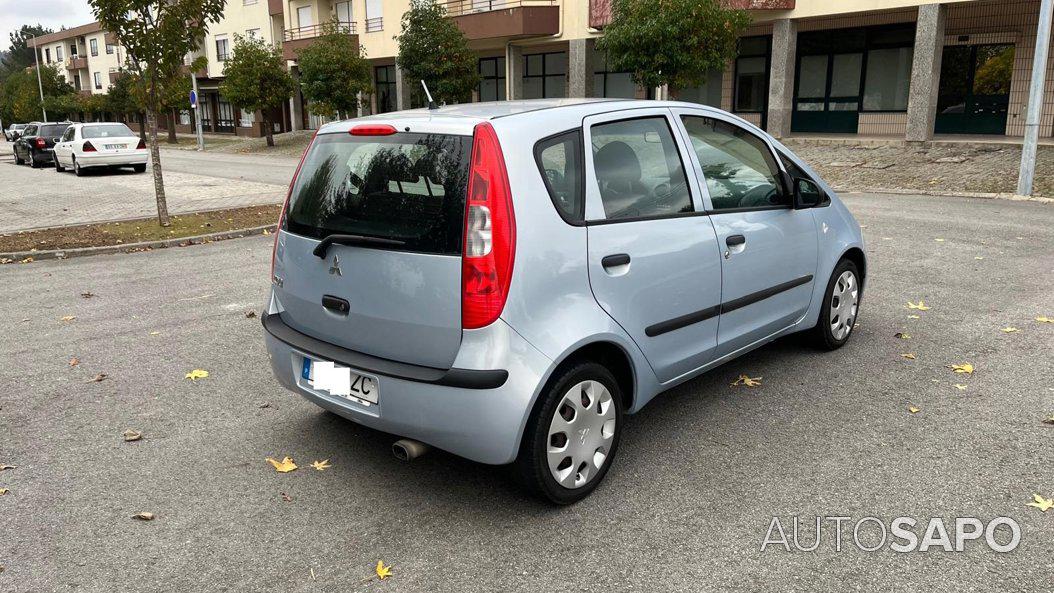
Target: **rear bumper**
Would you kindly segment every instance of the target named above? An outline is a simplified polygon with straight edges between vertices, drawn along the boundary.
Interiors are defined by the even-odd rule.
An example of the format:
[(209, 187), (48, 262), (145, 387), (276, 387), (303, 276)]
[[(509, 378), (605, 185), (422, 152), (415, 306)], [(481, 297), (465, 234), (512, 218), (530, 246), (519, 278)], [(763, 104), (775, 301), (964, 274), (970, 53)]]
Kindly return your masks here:
[(113, 154), (99, 153), (86, 153), (75, 157), (80, 163), (82, 167), (109, 166), (120, 166), (141, 165), (147, 163), (148, 155), (144, 150), (142, 154), (136, 153), (117, 153)]
[[(264, 316), (265, 338), (273, 374), (283, 386), (322, 407), (358, 423), (399, 436), (413, 438), (475, 461), (491, 464), (506, 464), (516, 459), (523, 429), (538, 392), (552, 363), (501, 320), (481, 330), (465, 331), (461, 350), (452, 370), (446, 371), (379, 359), (322, 342), (293, 330), (284, 324), (274, 310)], [(376, 405), (367, 405), (315, 390), (300, 375), (304, 355), (317, 359), (331, 360), (376, 377), (379, 399)]]

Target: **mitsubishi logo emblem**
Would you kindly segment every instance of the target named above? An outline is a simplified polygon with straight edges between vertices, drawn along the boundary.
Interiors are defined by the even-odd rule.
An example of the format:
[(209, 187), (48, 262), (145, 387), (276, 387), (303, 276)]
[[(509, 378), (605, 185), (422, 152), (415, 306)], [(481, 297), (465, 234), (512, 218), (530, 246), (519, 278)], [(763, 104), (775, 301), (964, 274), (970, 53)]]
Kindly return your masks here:
[(333, 262), (329, 270), (329, 274), (333, 275), (342, 276), (342, 272), (340, 266), (340, 261), (338, 255), (334, 254), (333, 258)]

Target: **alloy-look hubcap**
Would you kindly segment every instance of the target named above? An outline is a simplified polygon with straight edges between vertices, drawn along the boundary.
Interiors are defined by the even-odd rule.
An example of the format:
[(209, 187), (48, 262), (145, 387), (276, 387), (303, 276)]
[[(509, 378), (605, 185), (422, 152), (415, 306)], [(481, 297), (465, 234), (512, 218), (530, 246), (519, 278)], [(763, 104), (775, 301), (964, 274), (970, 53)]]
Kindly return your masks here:
[(842, 340), (846, 338), (852, 330), (858, 309), (859, 293), (857, 280), (853, 272), (846, 270), (839, 276), (832, 289), (830, 308), (830, 321), (832, 334), (835, 339)]
[(616, 427), (615, 404), (609, 391), (602, 383), (592, 380), (587, 380), (579, 383), (569, 389), (558, 404), (549, 428), (547, 446), (547, 456), (549, 468), (554, 479), (562, 486), (569, 489), (579, 488), (590, 482), (598, 473), (608, 459), (614, 439)]

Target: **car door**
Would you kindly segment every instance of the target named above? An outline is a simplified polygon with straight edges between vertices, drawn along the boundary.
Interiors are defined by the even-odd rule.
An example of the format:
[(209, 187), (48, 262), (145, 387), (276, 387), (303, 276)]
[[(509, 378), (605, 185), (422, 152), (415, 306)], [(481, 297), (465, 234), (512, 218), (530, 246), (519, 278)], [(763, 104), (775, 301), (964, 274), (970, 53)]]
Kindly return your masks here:
[(706, 189), (704, 200), (722, 252), (722, 287), (717, 356), (725, 356), (798, 322), (809, 308), (814, 285), (818, 251), (816, 227), (812, 211), (793, 209), (791, 190), (784, 181), (786, 177), (770, 143), (763, 137), (732, 119), (710, 111), (676, 109), (681, 131), (692, 147), (692, 159), (696, 174)]
[(717, 308), (720, 298), (720, 257), (715, 231), (703, 213), (697, 179), (686, 173), (687, 148), (676, 133), (671, 111), (665, 108), (632, 109), (587, 117), (583, 122), (586, 171), (586, 211), (588, 270), (592, 291), (598, 303), (635, 340), (661, 382), (670, 381), (711, 361), (717, 344)]
[(54, 156), (58, 163), (64, 166), (70, 162), (70, 158), (73, 140), (75, 136), (76, 130), (76, 126), (70, 126), (64, 133), (54, 148), (55, 153)]

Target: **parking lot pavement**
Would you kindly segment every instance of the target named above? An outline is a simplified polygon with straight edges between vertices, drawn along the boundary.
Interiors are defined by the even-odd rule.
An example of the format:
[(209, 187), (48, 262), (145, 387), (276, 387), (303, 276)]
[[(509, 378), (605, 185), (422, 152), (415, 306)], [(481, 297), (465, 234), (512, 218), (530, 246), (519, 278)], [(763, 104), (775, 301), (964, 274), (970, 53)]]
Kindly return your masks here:
[[(1026, 506), (1035, 492), (1054, 498), (1053, 427), (1040, 422), (1054, 411), (1054, 325), (1035, 322), (1035, 316), (1054, 316), (1054, 208), (1041, 204), (979, 199), (854, 195), (845, 198), (864, 226), (871, 262), (857, 333), (844, 349), (820, 354), (789, 338), (777, 342), (670, 391), (629, 420), (620, 452), (604, 484), (589, 498), (570, 508), (552, 508), (522, 495), (501, 470), (435, 452), (406, 465), (390, 456), (391, 437), (342, 420), (281, 389), (270, 374), (258, 319), (244, 316), (265, 302), (271, 241), (262, 237), (150, 252), (0, 266), (0, 463), (18, 466), (0, 473), (0, 558), (2, 591), (546, 591), (577, 590), (698, 591), (1048, 591), (1054, 571), (1054, 514)], [(914, 517), (924, 526), (930, 517), (1013, 517), (1023, 537), (1017, 550), (998, 554), (973, 541), (964, 552), (864, 552), (851, 545), (852, 529), (843, 525), (841, 553), (835, 551), (833, 524), (827, 522), (815, 553), (760, 548), (773, 516), (805, 521), (801, 544), (812, 542), (814, 516)], [(278, 475), (264, 458), (292, 456), (301, 469)], [(382, 583), (368, 579), (378, 559), (394, 566), (394, 576)], [(758, 388), (729, 387), (740, 373), (763, 378)], [(973, 375), (954, 374), (946, 365), (967, 362), (976, 367)], [(142, 441), (123, 443), (125, 429), (142, 431)], [(183, 379), (194, 368), (210, 372), (204, 380)], [(151, 523), (131, 519), (140, 510), (157, 514)], [(931, 310), (908, 310), (905, 303), (922, 299)], [(864, 543), (874, 544), (876, 531), (864, 523)], [(318, 472), (308, 464), (325, 458), (333, 467)]]
[[(59, 174), (50, 166), (35, 170), (27, 166), (15, 166), (9, 143), (0, 142), (0, 233), (39, 228), (134, 218), (157, 215), (152, 173), (136, 174), (129, 169), (93, 171), (78, 179), (71, 171)], [(167, 151), (161, 156), (169, 211), (174, 214), (205, 210), (277, 203), (283, 199), (297, 163), (289, 159), (232, 155), (218, 155)]]

